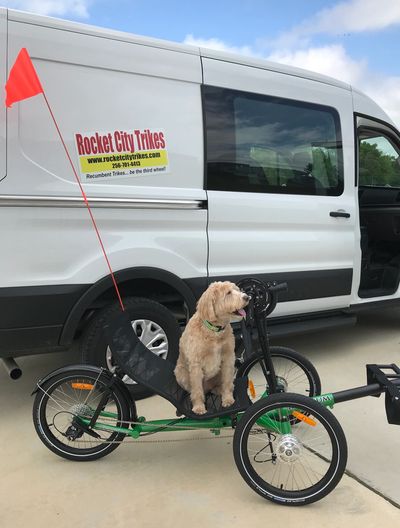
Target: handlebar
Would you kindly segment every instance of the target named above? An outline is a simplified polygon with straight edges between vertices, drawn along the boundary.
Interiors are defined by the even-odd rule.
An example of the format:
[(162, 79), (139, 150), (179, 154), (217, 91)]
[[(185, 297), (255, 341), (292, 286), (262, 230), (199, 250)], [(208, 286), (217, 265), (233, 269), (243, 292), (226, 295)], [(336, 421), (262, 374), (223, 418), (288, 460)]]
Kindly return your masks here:
[(272, 283), (270, 286), (269, 283), (266, 284), (268, 291), (273, 292), (287, 291), (288, 290), (288, 286), (286, 282), (282, 282), (284, 283)]

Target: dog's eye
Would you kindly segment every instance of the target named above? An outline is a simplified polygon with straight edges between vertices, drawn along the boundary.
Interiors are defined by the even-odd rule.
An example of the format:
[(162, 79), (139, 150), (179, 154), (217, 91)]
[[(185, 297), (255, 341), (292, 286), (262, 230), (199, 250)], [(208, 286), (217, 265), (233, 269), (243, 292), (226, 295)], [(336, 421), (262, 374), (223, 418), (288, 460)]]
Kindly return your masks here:
[(228, 290), (227, 295), (231, 295), (232, 291), (229, 291)]

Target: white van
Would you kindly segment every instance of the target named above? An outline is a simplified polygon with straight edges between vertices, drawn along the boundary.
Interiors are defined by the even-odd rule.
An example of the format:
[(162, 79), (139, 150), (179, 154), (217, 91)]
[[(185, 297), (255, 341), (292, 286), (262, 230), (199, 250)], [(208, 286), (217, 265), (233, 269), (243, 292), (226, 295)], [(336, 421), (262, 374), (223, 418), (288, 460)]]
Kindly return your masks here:
[[(175, 354), (179, 331), (177, 320), (183, 321), (194, 310), (196, 300), (210, 281), (248, 276), (289, 283), (274, 316), (274, 330), (279, 333), (353, 323), (358, 309), (399, 301), (400, 255), (400, 134), (386, 114), (372, 100), (346, 84), (321, 75), (260, 60), (171, 43), (0, 8), (0, 82), (3, 86), (20, 48), (27, 47), (88, 196), (127, 307), (143, 340), (159, 355)], [(0, 106), (0, 357), (12, 357), (68, 347), (81, 335), (84, 360), (112, 366), (112, 359), (101, 335), (102, 320), (118, 305), (108, 271), (80, 193), (41, 94), (6, 109)]]

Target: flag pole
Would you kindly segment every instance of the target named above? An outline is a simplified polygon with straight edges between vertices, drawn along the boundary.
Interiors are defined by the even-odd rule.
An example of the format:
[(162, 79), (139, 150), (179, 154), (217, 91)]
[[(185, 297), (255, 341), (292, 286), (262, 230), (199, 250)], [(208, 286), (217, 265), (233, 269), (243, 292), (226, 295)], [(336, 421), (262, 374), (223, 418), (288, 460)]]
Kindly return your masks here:
[(87, 197), (73, 163), (66, 145), (54, 115), (43, 88), (42, 89), (43, 96), (57, 131), (72, 169), (88, 211), (94, 228), (99, 242), (111, 276), (114, 285), (120, 305), (122, 311), (125, 311), (125, 309), (119, 289), (109, 260), (98, 228), (88, 201)]
[(122, 311), (125, 311), (124, 306), (116, 280), (112, 269), (100, 234), (90, 207), (88, 200), (81, 183), (58, 125), (36, 71), (26, 48), (22, 48), (19, 53), (11, 69), (5, 86), (6, 92), (6, 98), (5, 103), (6, 107), (10, 107), (15, 103), (42, 93), (47, 106), (63, 146), (87, 208), (99, 242), (111, 276)]

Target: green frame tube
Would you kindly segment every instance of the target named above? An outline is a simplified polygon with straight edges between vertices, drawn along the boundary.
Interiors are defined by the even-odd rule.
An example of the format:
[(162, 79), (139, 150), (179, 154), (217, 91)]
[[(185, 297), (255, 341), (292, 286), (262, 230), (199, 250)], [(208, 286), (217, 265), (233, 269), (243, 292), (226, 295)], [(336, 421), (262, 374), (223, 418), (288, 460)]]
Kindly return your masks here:
[[(136, 424), (129, 428), (125, 428), (111, 425), (97, 421), (93, 427), (94, 430), (99, 430), (119, 432), (136, 439), (143, 433), (174, 432), (178, 431), (208, 429), (215, 435), (220, 435), (221, 429), (234, 427), (232, 417), (228, 416), (223, 416), (210, 419), (191, 419), (187, 418), (173, 419), (164, 419), (147, 421), (144, 417), (139, 417)], [(292, 431), (290, 423), (274, 419), (274, 410), (256, 420), (258, 424), (267, 429), (271, 429), (282, 434), (288, 434)], [(318, 402), (323, 406), (333, 408), (335, 402), (333, 393), (322, 394), (311, 398)], [(98, 419), (105, 418), (118, 418), (117, 414), (109, 412), (101, 411)], [(77, 417), (84, 425), (89, 425), (91, 419)], [(236, 415), (239, 421), (243, 413)], [(261, 397), (268, 397), (267, 393)], [(293, 410), (292, 408), (288, 413)]]
[[(143, 433), (172, 432), (199, 429), (207, 429), (217, 435), (220, 434), (220, 430), (224, 428), (232, 427), (232, 417), (227, 417), (219, 417), (211, 419), (199, 420), (184, 418), (178, 420), (174, 419), (164, 419), (147, 421), (144, 417), (139, 417), (136, 424), (129, 429), (111, 425), (97, 421), (93, 428), (95, 430), (103, 430), (121, 432), (137, 439)], [(109, 417), (117, 419), (118, 417), (116, 414), (108, 412), (101, 412), (99, 416)], [(84, 424), (89, 426), (90, 419), (79, 417), (77, 418)]]

